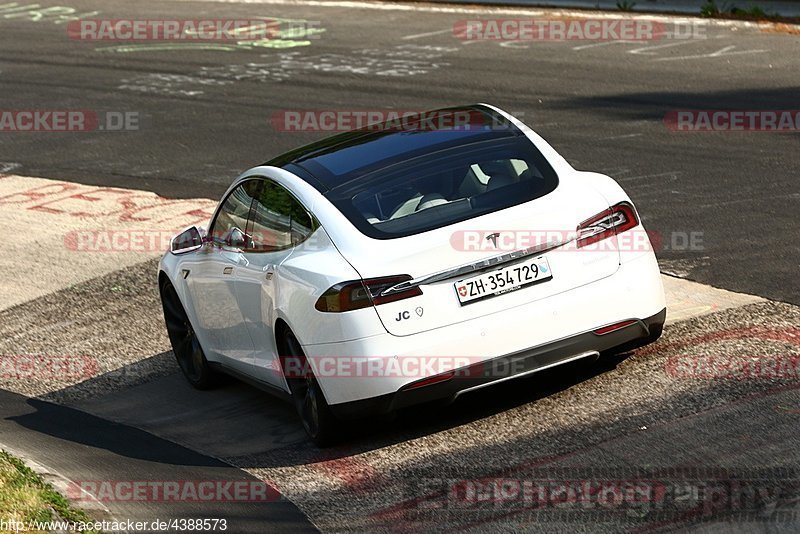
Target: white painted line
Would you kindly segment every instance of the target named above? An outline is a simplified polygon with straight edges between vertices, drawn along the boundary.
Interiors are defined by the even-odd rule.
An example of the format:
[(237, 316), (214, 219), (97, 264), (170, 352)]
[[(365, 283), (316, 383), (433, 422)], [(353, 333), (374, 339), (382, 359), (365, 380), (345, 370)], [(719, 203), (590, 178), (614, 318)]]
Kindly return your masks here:
[(772, 200), (781, 199), (785, 200), (792, 199), (800, 199), (800, 193), (784, 193), (784, 194), (765, 196), (750, 196), (733, 200), (701, 204), (697, 207), (702, 208), (714, 208), (722, 206), (751, 202), (756, 198), (759, 200)]
[(706, 39), (698, 39), (694, 41), (686, 40), (651, 46), (646, 46), (626, 51), (631, 54), (651, 55), (658, 55), (652, 52), (653, 50), (657, 50), (692, 44), (696, 42), (702, 42)]
[(428, 32), (417, 34), (408, 35), (401, 38), (404, 40), (411, 40), (416, 39), (438, 35), (443, 34), (450, 33), (454, 32), (452, 28), (446, 28), (446, 29)]
[(584, 45), (580, 45), (572, 47), (572, 50), (581, 50), (620, 44), (640, 44), (640, 41), (618, 40), (611, 41), (604, 41), (592, 43)]
[(731, 51), (737, 47), (734, 45), (723, 47), (723, 48), (713, 53), (692, 55), (673, 57), (664, 57), (653, 60), (656, 61), (671, 61), (691, 59), (714, 58), (725, 56), (742, 55), (762, 53), (768, 52), (768, 50), (761, 49), (733, 51)]
[(641, 133), (635, 133), (631, 134), (619, 135), (615, 136), (605, 137), (597, 139), (598, 141), (607, 140), (625, 139), (628, 138), (638, 137), (644, 135)]
[(0, 162), (0, 177), (6, 176), (9, 173), (20, 167), (20, 163), (10, 162)]

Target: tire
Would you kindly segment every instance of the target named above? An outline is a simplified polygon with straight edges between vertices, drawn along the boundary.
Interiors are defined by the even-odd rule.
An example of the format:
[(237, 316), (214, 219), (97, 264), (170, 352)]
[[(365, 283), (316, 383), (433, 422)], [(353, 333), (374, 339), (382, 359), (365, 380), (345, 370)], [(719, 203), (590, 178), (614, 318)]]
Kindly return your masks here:
[(287, 331), (284, 336), (284, 344), (286, 356), (300, 360), (301, 366), (305, 371), (305, 377), (298, 378), (292, 377), (287, 379), (290, 388), (293, 401), (308, 437), (319, 447), (324, 447), (332, 445), (337, 442), (340, 437), (339, 430), (339, 422), (332, 412), (316, 379), (311, 369), (307, 364), (300, 344), (292, 333)]
[(210, 367), (187, 315), (173, 286), (169, 281), (165, 280), (161, 287), (161, 299), (168, 336), (178, 364), (190, 385), (199, 390), (209, 389), (217, 384), (218, 376)]

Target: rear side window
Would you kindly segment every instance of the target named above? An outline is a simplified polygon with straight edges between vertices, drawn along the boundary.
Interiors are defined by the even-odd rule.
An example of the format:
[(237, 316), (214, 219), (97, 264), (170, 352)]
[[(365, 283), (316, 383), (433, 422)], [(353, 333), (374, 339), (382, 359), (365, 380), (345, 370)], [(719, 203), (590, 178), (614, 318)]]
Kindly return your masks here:
[(553, 191), (559, 183), (555, 172), (543, 156), (527, 138), (515, 137), (470, 144), (425, 155), (375, 171), (329, 192), (327, 196), (357, 228), (370, 237), (385, 239), (407, 236), (441, 227), (529, 201), (543, 196)]
[(285, 188), (271, 181), (264, 180), (253, 204), (253, 209), (248, 227), (248, 233), (252, 239), (252, 252), (263, 252), (281, 250), (295, 245), (303, 241), (312, 233), (314, 228), (313, 221), (305, 209)]
[(243, 233), (245, 231), (251, 206), (254, 198), (260, 186), (260, 180), (249, 180), (236, 187), (228, 196), (223, 203), (211, 227), (210, 233), (214, 241), (218, 243), (224, 243), (230, 238), (231, 232), (238, 230)]

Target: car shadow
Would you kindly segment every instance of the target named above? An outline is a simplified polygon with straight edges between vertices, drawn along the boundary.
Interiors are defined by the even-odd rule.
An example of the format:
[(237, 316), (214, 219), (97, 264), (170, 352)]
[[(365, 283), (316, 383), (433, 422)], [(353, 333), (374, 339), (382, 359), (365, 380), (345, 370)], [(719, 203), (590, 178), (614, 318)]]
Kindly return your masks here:
[[(635, 353), (626, 352), (619, 354), (608, 354), (595, 361), (579, 360), (545, 370), (526, 377), (479, 389), (459, 397), (451, 403), (429, 403), (406, 408), (389, 417), (375, 420), (358, 420), (347, 422), (345, 430), (346, 444), (326, 451), (325, 458), (332, 459), (390, 446), (471, 423), (539, 400), (569, 389), (593, 378), (611, 371)], [(311, 449), (312, 460), (318, 453)]]
[(707, 91), (669, 91), (625, 92), (603, 95), (599, 94), (566, 96), (551, 104), (551, 108), (568, 110), (587, 109), (594, 113), (627, 120), (648, 120), (661, 122), (667, 112), (680, 109), (688, 110), (794, 110), (797, 106), (797, 96), (800, 92), (800, 86), (771, 88), (758, 87)]
[[(47, 397), (67, 406), (52, 404), (46, 400), (29, 399), (28, 404), (37, 411), (12, 418), (19, 424), (35, 430), (95, 447), (108, 448), (120, 454), (157, 461), (181, 462), (181, 455), (162, 458), (116, 439), (108, 433), (73, 431), (71, 427), (51, 426), (54, 411), (64, 410), (70, 420), (88, 421), (77, 425), (91, 427), (101, 422), (168, 440), (200, 454), (222, 459), (239, 467), (271, 467), (308, 464), (339, 459), (457, 427), (544, 398), (614, 369), (631, 354), (605, 355), (595, 362), (577, 361), (499, 385), (474, 391), (449, 404), (427, 404), (405, 409), (386, 417), (373, 417), (342, 422), (342, 440), (340, 445), (319, 449), (308, 440), (292, 405), (235, 379), (226, 377), (216, 389), (201, 392), (188, 385), (174, 364), (172, 352), (165, 352), (52, 393)], [(184, 461), (195, 462), (199, 460), (187, 452)]]

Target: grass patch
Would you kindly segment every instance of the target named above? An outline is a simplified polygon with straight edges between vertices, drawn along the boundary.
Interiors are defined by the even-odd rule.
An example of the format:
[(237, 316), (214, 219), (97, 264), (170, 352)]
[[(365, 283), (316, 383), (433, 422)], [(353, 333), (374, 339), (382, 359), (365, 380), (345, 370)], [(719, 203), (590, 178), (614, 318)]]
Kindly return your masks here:
[(712, 18), (727, 18), (747, 20), (795, 20), (790, 17), (782, 17), (776, 13), (769, 12), (756, 5), (745, 8), (740, 8), (730, 2), (724, 0), (718, 4), (716, 0), (706, 0), (705, 4), (702, 5), (700, 11), (701, 16)]
[(3, 450), (0, 454), (0, 519), (7, 521), (26, 522), (60, 520), (79, 522), (93, 521), (86, 513), (71, 506), (65, 497), (57, 492), (54, 488), (20, 460)]

